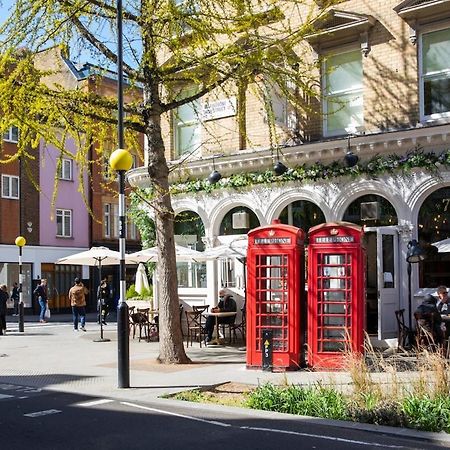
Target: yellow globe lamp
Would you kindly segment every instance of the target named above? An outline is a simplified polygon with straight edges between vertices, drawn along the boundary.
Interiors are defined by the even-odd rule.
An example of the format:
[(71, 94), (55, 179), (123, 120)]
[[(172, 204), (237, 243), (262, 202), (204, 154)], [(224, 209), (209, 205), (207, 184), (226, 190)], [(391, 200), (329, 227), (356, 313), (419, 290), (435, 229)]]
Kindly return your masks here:
[(21, 236), (18, 236), (15, 240), (15, 245), (19, 247), (22, 247), (26, 245), (26, 241), (25, 237)]
[(128, 171), (132, 167), (133, 161), (132, 155), (129, 151), (122, 149), (116, 149), (111, 155), (109, 159), (109, 163), (112, 170), (117, 171)]

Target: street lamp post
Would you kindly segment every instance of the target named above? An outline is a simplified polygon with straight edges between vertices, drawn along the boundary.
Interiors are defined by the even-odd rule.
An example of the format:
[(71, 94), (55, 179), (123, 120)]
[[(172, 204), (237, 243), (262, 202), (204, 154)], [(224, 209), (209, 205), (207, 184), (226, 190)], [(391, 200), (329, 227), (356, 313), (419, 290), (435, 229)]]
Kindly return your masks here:
[(412, 281), (411, 283), (412, 265), (414, 263), (418, 263), (425, 259), (425, 255), (421, 247), (418, 242), (414, 239), (409, 242), (407, 246), (408, 250), (406, 260), (408, 264), (407, 270), (408, 278), (408, 309), (409, 327), (412, 331)]
[(19, 267), (19, 324), (18, 322), (19, 328), (19, 332), (24, 332), (24, 311), (23, 292), (22, 285), (23, 281), (22, 266), (22, 249), (26, 243), (26, 239), (22, 236), (18, 236), (15, 240), (15, 244), (19, 249), (19, 261), (18, 259)]
[(123, 107), (123, 42), (122, 19), (122, 0), (117, 0), (117, 26), (118, 38), (117, 61), (118, 83), (117, 93), (118, 105), (118, 149), (111, 154), (109, 162), (112, 169), (118, 173), (119, 195), (119, 241), (120, 263), (120, 296), (117, 311), (118, 351), (118, 388), (130, 388), (129, 363), (129, 331), (128, 306), (125, 300), (126, 287), (125, 266), (126, 230), (125, 181), (125, 172), (131, 168), (133, 162), (131, 154), (124, 149), (124, 131), (123, 118), (124, 114)]

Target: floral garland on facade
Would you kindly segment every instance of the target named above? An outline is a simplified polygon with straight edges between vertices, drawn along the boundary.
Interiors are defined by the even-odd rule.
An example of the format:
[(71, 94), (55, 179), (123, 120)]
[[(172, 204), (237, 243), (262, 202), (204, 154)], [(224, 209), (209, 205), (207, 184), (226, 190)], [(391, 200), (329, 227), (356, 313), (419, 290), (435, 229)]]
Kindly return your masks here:
[[(389, 155), (376, 155), (366, 162), (357, 164), (352, 167), (347, 167), (344, 162), (335, 161), (327, 165), (318, 162), (312, 165), (303, 164), (294, 168), (289, 168), (283, 175), (277, 175), (270, 169), (263, 172), (257, 172), (241, 173), (222, 178), (217, 183), (212, 184), (207, 180), (194, 180), (172, 184), (170, 188), (171, 195), (202, 192), (209, 193), (218, 189), (231, 189), (240, 190), (255, 185), (262, 184), (283, 183), (295, 181), (299, 183), (326, 180), (348, 176), (354, 178), (362, 176), (376, 177), (385, 174), (399, 172), (404, 176), (408, 176), (411, 170), (415, 168), (420, 168), (437, 175), (441, 165), (450, 166), (450, 149), (438, 154), (431, 152), (424, 152), (422, 148), (417, 148), (404, 155), (393, 154)], [(139, 189), (141, 198), (152, 199), (152, 188)]]
[(290, 168), (282, 175), (276, 175), (271, 169), (258, 173), (253, 172), (236, 174), (220, 179), (217, 183), (212, 184), (206, 180), (193, 180), (171, 185), (171, 195), (201, 192), (209, 193), (217, 189), (224, 189), (229, 188), (237, 190), (259, 184), (283, 183), (292, 181), (305, 182), (324, 180), (347, 176), (354, 178), (365, 175), (371, 177), (375, 177), (380, 175), (399, 171), (406, 175), (414, 168), (420, 168), (436, 174), (440, 165), (450, 166), (450, 150), (445, 151), (438, 155), (432, 152), (425, 153), (421, 148), (417, 148), (404, 155), (376, 155), (368, 161), (362, 164), (357, 164), (352, 167), (348, 167), (342, 162), (335, 161), (327, 165), (318, 162), (312, 165), (303, 164), (294, 168)]

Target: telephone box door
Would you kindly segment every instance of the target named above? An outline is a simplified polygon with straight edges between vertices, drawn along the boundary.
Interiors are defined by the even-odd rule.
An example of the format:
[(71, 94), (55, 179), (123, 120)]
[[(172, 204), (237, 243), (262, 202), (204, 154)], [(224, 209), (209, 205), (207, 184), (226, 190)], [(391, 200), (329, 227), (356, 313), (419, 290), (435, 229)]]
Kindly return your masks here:
[(362, 228), (353, 224), (339, 223), (319, 225), (310, 229), (309, 261), (308, 272), (308, 364), (314, 367), (334, 369), (343, 367), (345, 352), (351, 351), (361, 352), (363, 348), (365, 307), (365, 259), (361, 242)]
[(295, 227), (279, 224), (275, 224), (270, 226), (257, 228), (249, 233), (249, 243), (247, 257), (248, 278), (247, 287), (247, 367), (262, 367), (262, 355), (264, 343), (262, 337), (264, 332), (269, 332), (272, 337), (271, 348), (274, 368), (298, 368), (300, 364), (301, 345), (300, 340), (300, 329), (301, 301), (300, 292), (304, 290), (302, 281), (303, 231)]

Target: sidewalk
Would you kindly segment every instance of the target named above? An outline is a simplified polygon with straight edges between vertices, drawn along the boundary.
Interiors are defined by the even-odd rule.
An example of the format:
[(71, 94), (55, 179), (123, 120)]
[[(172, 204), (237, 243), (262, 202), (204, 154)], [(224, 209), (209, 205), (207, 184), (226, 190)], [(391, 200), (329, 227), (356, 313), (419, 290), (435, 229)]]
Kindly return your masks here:
[[(35, 317), (26, 317), (25, 333), (19, 333), (15, 317), (7, 316), (7, 336), (0, 336), (0, 383), (34, 387), (49, 390), (112, 398), (125, 401), (154, 402), (162, 395), (192, 388), (230, 382), (256, 385), (268, 382), (309, 384), (318, 382), (347, 386), (351, 381), (348, 372), (319, 372), (301, 371), (281, 373), (274, 373), (246, 369), (245, 360), (247, 354), (236, 347), (200, 347), (197, 343), (185, 350), (194, 364), (166, 366), (156, 363), (160, 343), (141, 341), (130, 339), (130, 389), (118, 389), (117, 352), (117, 331), (115, 322), (110, 322), (104, 328), (104, 337), (109, 338), (111, 342), (94, 342), (100, 335), (99, 327), (96, 323), (96, 314), (89, 314), (85, 332), (73, 330), (70, 316), (54, 316), (48, 324), (40, 324)], [(436, 439), (450, 443), (450, 437), (444, 434), (426, 433), (411, 430), (343, 422), (327, 421), (334, 426), (365, 429), (399, 435), (406, 433), (422, 439)], [(399, 373), (406, 383), (411, 380), (411, 373)], [(219, 408), (215, 405), (200, 405), (204, 409)], [(192, 404), (194, 408), (199, 408), (199, 404)], [(255, 411), (244, 414), (260, 414)], [(379, 377), (388, 377), (381, 373)], [(307, 419), (325, 421), (325, 419)]]

